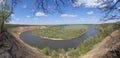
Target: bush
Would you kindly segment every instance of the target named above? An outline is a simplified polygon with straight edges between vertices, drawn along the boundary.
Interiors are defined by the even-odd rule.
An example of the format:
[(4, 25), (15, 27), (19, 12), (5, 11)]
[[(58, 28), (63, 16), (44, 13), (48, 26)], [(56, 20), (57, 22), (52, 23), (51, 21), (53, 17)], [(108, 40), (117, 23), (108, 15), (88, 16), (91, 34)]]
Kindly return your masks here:
[(50, 55), (49, 49), (47, 48), (43, 48), (42, 51), (42, 53), (46, 55)]

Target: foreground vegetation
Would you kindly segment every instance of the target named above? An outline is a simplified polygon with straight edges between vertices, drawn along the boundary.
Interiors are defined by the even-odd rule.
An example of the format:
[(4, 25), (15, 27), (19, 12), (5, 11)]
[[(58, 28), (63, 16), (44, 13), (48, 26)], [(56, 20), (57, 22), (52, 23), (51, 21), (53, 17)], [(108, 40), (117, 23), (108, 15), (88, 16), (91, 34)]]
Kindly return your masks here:
[(87, 28), (87, 25), (72, 25), (68, 26), (55, 26), (49, 27), (45, 29), (40, 30), (36, 30), (32, 31), (32, 33), (33, 35), (38, 37), (52, 39), (57, 39), (55, 40), (60, 39), (64, 39), (64, 40), (68, 39), (77, 38), (83, 35), (85, 32)]
[(108, 35), (112, 32), (114, 31), (114, 26), (113, 28), (114, 24), (103, 24), (101, 25), (96, 25), (96, 29), (97, 29), (101, 32), (95, 36), (91, 37), (90, 37), (86, 40), (81, 43), (78, 47), (77, 49), (73, 50), (70, 52), (69, 51), (69, 55), (71, 58), (75, 58), (82, 55), (86, 53), (92, 49), (94, 45), (100, 42)]

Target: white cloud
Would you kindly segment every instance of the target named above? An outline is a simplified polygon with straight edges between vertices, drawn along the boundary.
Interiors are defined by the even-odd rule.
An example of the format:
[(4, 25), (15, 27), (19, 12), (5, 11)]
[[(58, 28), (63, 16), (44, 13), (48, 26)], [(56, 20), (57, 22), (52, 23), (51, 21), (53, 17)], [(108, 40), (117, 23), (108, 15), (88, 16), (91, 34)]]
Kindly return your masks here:
[(100, 5), (99, 8), (103, 8), (107, 6), (107, 4), (102, 4), (104, 5)]
[(115, 3), (119, 0), (113, 0), (114, 4)]
[(10, 23), (12, 23), (12, 21), (7, 22)]
[(29, 18), (32, 17), (28, 15), (25, 17)]
[(102, 4), (104, 5), (100, 5), (99, 8), (103, 10), (106, 10), (107, 4)]
[(81, 4), (85, 6), (86, 7), (96, 7), (102, 4), (103, 2), (104, 1), (108, 1), (106, 0), (101, 0), (101, 1), (99, 0), (77, 0), (77, 2), (73, 3), (73, 7), (79, 7)]
[(16, 18), (17, 21), (21, 19), (20, 18)]
[(88, 11), (90, 12), (86, 12), (86, 14), (90, 14), (88, 15), (95, 13), (92, 11)]
[(120, 10), (120, 7), (117, 8)]
[(41, 16), (47, 16), (45, 13), (41, 12), (36, 12), (35, 15), (36, 16), (40, 17)]
[(10, 15), (13, 17), (16, 15), (12, 14)]
[(23, 5), (22, 8), (27, 8), (27, 5)]
[(77, 15), (67, 14), (62, 14), (61, 17), (77, 17)]
[(73, 5), (73, 7), (79, 7), (81, 4), (81, 2), (75, 2), (71, 5)]

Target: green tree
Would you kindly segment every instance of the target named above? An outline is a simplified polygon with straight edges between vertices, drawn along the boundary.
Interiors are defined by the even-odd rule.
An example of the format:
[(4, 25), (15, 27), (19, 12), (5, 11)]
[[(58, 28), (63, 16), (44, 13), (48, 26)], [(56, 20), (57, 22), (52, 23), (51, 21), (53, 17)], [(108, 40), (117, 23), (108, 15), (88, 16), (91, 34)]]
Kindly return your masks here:
[(11, 15), (8, 2), (7, 0), (6, 0), (2, 2), (1, 1), (0, 8), (0, 34), (2, 34), (4, 29), (5, 29), (5, 22), (8, 22), (9, 20), (10, 15)]

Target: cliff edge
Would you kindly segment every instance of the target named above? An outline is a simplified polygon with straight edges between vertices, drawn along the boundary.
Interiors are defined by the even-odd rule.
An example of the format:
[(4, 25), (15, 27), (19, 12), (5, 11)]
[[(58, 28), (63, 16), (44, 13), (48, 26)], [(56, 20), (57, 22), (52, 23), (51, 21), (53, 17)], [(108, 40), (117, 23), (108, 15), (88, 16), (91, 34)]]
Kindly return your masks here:
[[(19, 32), (21, 31), (22, 32), (28, 30), (24, 28), (28, 28), (26, 27), (25, 26), (23, 27), (16, 27), (8, 28), (8, 30), (4, 30), (6, 31), (2, 34), (0, 34), (1, 35), (0, 42), (0, 58), (47, 58), (47, 56), (46, 56), (41, 53), (36, 49), (28, 45), (22, 41), (19, 37)], [(27, 27), (29, 28), (31, 27), (29, 26)], [(17, 32), (13, 32), (13, 30), (15, 31)], [(32, 27), (30, 28), (34, 28)], [(42, 28), (41, 26), (40, 28)], [(31, 31), (32, 29), (30, 29)]]

